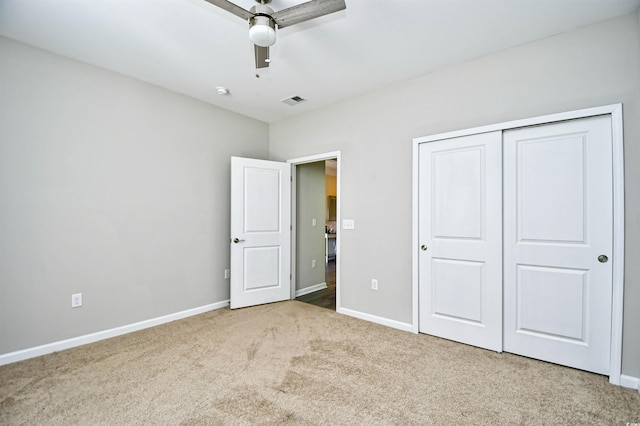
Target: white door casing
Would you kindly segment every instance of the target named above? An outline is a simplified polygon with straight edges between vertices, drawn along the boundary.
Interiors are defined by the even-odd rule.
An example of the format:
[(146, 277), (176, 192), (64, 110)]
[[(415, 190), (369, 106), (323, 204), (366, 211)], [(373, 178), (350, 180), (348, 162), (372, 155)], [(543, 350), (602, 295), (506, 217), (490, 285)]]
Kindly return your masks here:
[(231, 157), (231, 248), (230, 305), (232, 309), (290, 299), (291, 227), (291, 166), (286, 163), (236, 157)]
[(599, 255), (612, 258), (613, 224), (611, 119), (607, 115), (547, 125), (504, 131), (504, 350), (510, 352), (602, 374), (609, 374), (610, 365), (612, 278), (612, 263), (598, 261)]
[[(296, 239), (296, 232), (298, 224), (296, 222), (297, 206), (298, 202), (296, 198), (296, 167), (305, 164), (329, 160), (336, 160), (336, 188), (337, 192), (336, 207), (336, 224), (341, 223), (340, 217), (341, 181), (341, 151), (333, 151), (329, 152), (291, 159), (287, 161), (292, 167), (292, 191), (291, 195), (292, 199), (291, 205), (292, 223), (292, 254), (293, 252), (291, 268), (292, 277), (291, 286), (291, 299), (296, 299), (296, 265), (295, 258), (297, 254)], [(341, 234), (340, 227), (336, 225), (336, 311), (340, 313), (346, 313), (341, 307), (341, 299), (340, 295), (341, 283), (341, 263), (340, 248)]]
[(419, 238), (419, 292), (420, 302), (419, 331), (500, 352), (502, 348), (502, 219), (501, 131), (421, 144), (419, 148), (419, 216), (418, 220)]

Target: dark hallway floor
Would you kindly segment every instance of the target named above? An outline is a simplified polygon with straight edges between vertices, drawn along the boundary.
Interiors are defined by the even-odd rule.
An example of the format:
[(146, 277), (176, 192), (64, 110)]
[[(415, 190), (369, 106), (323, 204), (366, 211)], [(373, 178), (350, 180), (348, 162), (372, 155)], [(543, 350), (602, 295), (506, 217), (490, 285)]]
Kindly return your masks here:
[(325, 280), (327, 284), (327, 288), (298, 297), (296, 300), (329, 309), (336, 310), (336, 259), (330, 261), (326, 264), (325, 271)]

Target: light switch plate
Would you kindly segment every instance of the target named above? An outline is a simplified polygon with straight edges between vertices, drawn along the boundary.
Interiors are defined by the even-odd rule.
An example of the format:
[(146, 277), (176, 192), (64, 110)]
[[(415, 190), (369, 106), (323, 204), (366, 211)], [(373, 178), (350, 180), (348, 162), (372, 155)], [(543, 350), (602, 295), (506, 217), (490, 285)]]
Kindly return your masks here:
[(355, 228), (355, 220), (351, 219), (343, 219), (343, 223), (342, 225), (343, 229), (348, 230), (354, 230)]

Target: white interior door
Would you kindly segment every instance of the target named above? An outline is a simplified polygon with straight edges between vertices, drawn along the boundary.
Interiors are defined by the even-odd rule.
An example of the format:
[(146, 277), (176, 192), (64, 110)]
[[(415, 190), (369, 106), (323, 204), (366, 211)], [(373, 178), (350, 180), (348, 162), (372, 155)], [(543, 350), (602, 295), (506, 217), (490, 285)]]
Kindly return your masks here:
[(502, 218), (501, 131), (420, 144), (419, 150), (419, 248), (419, 321), (419, 331), (441, 337), (497, 351), (502, 351)]
[(231, 309), (290, 299), (291, 291), (291, 252), (291, 215), (290, 202), (291, 198), (290, 165), (286, 163), (235, 157), (231, 157), (231, 250), (230, 305)]
[(504, 215), (505, 219), (504, 236), (504, 295), (505, 301), (504, 350), (510, 352), (607, 375), (610, 367), (611, 306), (612, 296), (612, 263), (601, 256), (611, 257), (613, 236), (611, 119), (608, 115), (547, 125), (513, 130), (504, 132)]

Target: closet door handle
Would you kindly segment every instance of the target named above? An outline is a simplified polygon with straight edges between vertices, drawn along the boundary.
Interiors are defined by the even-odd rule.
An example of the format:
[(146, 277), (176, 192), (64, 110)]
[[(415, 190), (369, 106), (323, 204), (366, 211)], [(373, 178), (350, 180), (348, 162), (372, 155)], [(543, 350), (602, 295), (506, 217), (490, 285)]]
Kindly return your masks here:
[(427, 251), (428, 248), (427, 245), (421, 245), (421, 250), (423, 251)]
[(602, 255), (598, 256), (598, 261), (602, 263), (606, 263), (608, 261), (608, 257), (605, 255)]
[(234, 238), (232, 241), (237, 244), (237, 243), (246, 241), (243, 239)]

